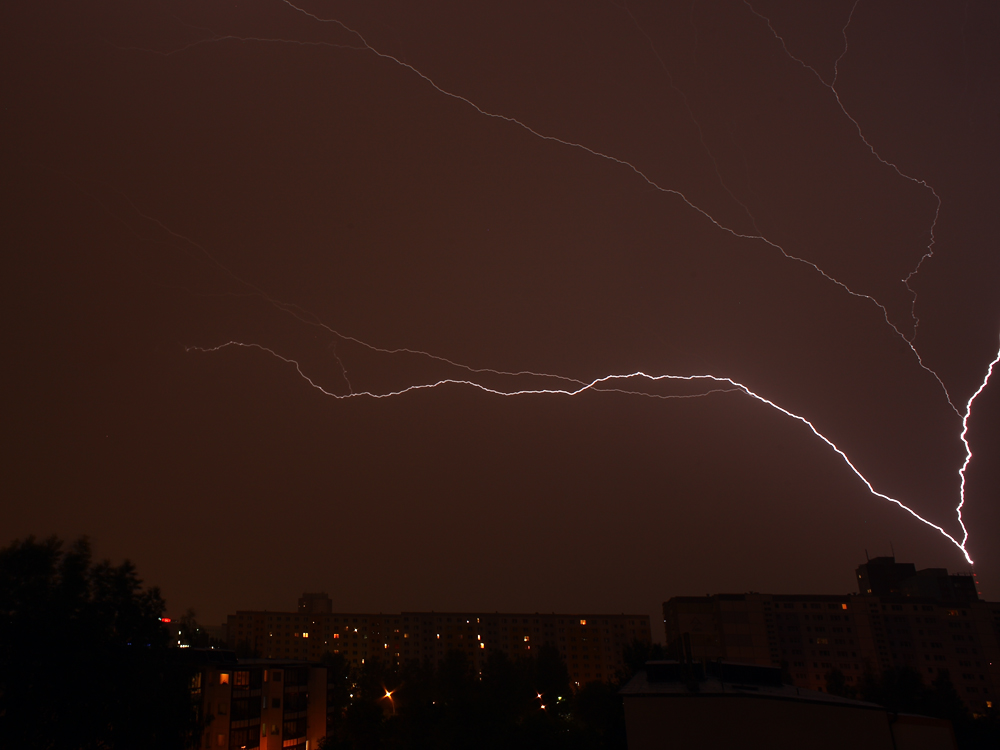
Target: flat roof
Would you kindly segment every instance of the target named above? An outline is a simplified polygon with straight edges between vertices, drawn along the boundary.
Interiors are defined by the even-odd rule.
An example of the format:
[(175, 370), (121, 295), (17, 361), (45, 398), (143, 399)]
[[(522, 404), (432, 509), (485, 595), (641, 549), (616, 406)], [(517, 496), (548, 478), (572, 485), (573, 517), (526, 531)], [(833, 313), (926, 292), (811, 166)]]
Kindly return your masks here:
[[(700, 664), (693, 664), (700, 678), (690, 682), (680, 679), (650, 680), (646, 669), (641, 670), (618, 692), (624, 697), (699, 697), (703, 698), (740, 697), (804, 702), (860, 709), (885, 711), (883, 707), (873, 703), (855, 700), (785, 684), (768, 684), (721, 680), (714, 675), (701, 675)], [(750, 666), (732, 663), (732, 667)]]

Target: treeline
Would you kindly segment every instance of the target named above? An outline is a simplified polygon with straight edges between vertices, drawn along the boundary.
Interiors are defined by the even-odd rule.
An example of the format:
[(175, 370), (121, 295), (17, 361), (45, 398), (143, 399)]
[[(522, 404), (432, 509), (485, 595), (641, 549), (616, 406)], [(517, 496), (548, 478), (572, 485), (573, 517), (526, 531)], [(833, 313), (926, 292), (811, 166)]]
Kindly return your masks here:
[(464, 652), (450, 651), (438, 666), (414, 661), (398, 668), (375, 663), (351, 671), (342, 656), (328, 656), (326, 661), (334, 687), (330, 696), (332, 716), (323, 750), (465, 749), (554, 748), (626, 750), (624, 712), (617, 688), (650, 658), (662, 658), (660, 647), (638, 642), (625, 649), (626, 667), (610, 682), (592, 682), (573, 692), (563, 657), (553, 645), (542, 645), (532, 657), (511, 658), (497, 650), (488, 656), (479, 673)]
[(66, 550), (56, 537), (40, 542), (30, 537), (0, 550), (0, 747), (39, 750), (102, 750), (114, 748), (146, 748), (150, 750), (178, 750), (188, 745), (198, 729), (189, 694), (190, 669), (172, 657), (160, 619), (165, 607), (157, 588), (144, 588), (131, 563), (94, 562), (86, 538), (76, 541)]

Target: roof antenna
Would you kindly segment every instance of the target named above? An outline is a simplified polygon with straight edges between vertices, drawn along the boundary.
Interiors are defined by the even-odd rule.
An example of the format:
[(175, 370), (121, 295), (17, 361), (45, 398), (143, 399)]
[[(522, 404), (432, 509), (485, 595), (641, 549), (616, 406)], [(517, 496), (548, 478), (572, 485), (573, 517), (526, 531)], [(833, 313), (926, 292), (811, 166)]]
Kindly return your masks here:
[(870, 562), (870, 557), (867, 548), (865, 548), (866, 560), (866, 561)]

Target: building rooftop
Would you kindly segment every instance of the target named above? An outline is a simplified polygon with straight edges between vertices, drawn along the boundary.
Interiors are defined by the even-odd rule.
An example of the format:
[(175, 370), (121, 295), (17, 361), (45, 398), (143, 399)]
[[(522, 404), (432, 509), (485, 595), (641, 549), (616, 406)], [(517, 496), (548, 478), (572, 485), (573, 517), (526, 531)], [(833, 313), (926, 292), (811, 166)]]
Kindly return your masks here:
[(780, 668), (732, 662), (687, 663), (667, 660), (647, 662), (644, 670), (638, 672), (619, 692), (624, 696), (703, 697), (736, 696), (808, 702), (884, 711), (880, 705), (849, 699), (782, 683)]

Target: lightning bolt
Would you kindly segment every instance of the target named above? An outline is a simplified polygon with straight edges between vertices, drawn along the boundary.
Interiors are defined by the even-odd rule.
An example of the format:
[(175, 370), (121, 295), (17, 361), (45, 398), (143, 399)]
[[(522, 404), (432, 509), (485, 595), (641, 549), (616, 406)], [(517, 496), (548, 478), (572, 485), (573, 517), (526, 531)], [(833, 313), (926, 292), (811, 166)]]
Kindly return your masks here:
[(932, 195), (936, 204), (933, 219), (928, 231), (930, 239), (923, 254), (913, 269), (901, 281), (909, 292), (911, 299), (911, 318), (913, 322), (912, 333), (908, 336), (903, 335), (921, 365), (935, 376), (944, 390), (952, 409), (961, 417), (963, 416), (952, 401), (950, 395), (941, 380), (934, 371), (926, 367), (914, 345), (920, 322), (916, 311), (917, 295), (910, 283), (919, 272), (924, 262), (934, 256), (935, 233), (942, 205), (941, 197), (929, 183), (905, 172), (895, 163), (883, 157), (865, 135), (859, 122), (847, 109), (836, 86), (839, 75), (839, 65), (848, 52), (848, 41), (847, 32), (860, 2), (856, 0), (852, 6), (841, 32), (844, 43), (842, 52), (834, 62), (834, 73), (829, 83), (815, 68), (791, 53), (784, 38), (776, 31), (770, 19), (759, 12), (752, 6), (749, 0), (743, 2), (754, 15), (763, 20), (788, 57), (813, 74), (822, 86), (830, 91), (842, 113), (853, 125), (859, 138), (877, 160), (894, 171), (900, 177), (922, 187)]
[[(340, 400), (358, 398), (382, 399), (452, 385), (469, 387), (493, 395), (507, 397), (541, 395), (577, 396), (589, 391), (618, 393), (655, 398), (688, 398), (703, 397), (719, 393), (740, 392), (804, 425), (818, 438), (837, 454), (847, 466), (862, 482), (871, 494), (897, 506), (918, 520), (941, 534), (960, 550), (969, 563), (974, 564), (966, 547), (969, 534), (960, 515), (964, 504), (965, 472), (972, 458), (972, 451), (966, 438), (973, 402), (986, 387), (994, 367), (1000, 360), (1000, 350), (988, 369), (980, 386), (967, 403), (961, 439), (966, 449), (966, 458), (959, 472), (961, 481), (961, 499), (957, 511), (958, 520), (963, 532), (962, 540), (957, 539), (940, 526), (921, 516), (899, 500), (878, 491), (858, 469), (843, 450), (818, 430), (814, 424), (804, 417), (788, 410), (743, 384), (727, 377), (707, 374), (689, 375), (652, 375), (639, 371), (627, 374), (611, 374), (587, 382), (575, 381), (581, 384), (574, 388), (536, 388), (502, 389), (488, 386), (475, 380), (458, 378), (446, 378), (387, 391), (354, 391), (344, 394), (328, 390), (306, 373), (298, 361), (261, 344), (231, 341), (212, 347), (191, 346), (186, 350), (207, 353), (218, 352), (232, 347), (259, 351), (294, 367), (299, 376), (322, 395)], [(716, 386), (698, 394), (675, 396), (648, 393), (638, 390), (604, 385), (643, 380), (650, 382), (683, 382), (706, 383)], [(513, 373), (501, 373), (495, 370), (475, 370), (467, 367), (470, 371), (487, 372), (517, 376)], [(540, 377), (573, 380), (560, 376), (532, 373)]]
[(966, 455), (962, 466), (959, 471), (960, 481), (960, 501), (956, 509), (958, 517), (964, 532), (962, 543), (962, 550), (969, 562), (973, 563), (964, 546), (968, 539), (968, 534), (962, 521), (962, 510), (965, 503), (966, 471), (973, 458), (973, 454), (967, 436), (972, 410), (973, 402), (985, 389), (993, 372), (994, 367), (1000, 362), (1000, 350), (997, 355), (990, 363), (982, 382), (977, 389), (967, 401), (965, 413), (962, 419), (962, 430), (960, 437), (966, 451)]
[[(953, 411), (961, 418), (961, 413), (955, 405), (947, 388), (937, 373), (924, 363), (912, 340), (891, 321), (887, 308), (873, 296), (856, 291), (821, 268), (818, 264), (793, 254), (780, 245), (761, 234), (748, 234), (723, 224), (703, 208), (697, 205), (679, 190), (661, 185), (632, 163), (624, 159), (598, 151), (586, 145), (540, 132), (517, 118), (485, 110), (468, 98), (444, 88), (427, 75), (412, 65), (372, 46), (360, 32), (337, 19), (321, 17), (287, 0), (280, 0), (287, 6), (317, 22), (334, 25), (356, 37), (367, 51), (411, 72), (444, 96), (464, 103), (483, 116), (503, 121), (521, 128), (537, 138), (580, 150), (600, 159), (612, 162), (628, 169), (657, 191), (677, 198), (720, 230), (738, 239), (760, 241), (781, 253), (786, 259), (807, 265), (828, 281), (836, 285), (851, 296), (872, 303), (879, 309), (886, 324), (904, 341), (915, 357), (919, 366), (936, 380)], [(875, 156), (886, 165), (891, 166), (902, 176), (931, 190), (939, 202), (934, 222), (940, 210), (940, 198), (926, 182), (905, 175), (899, 168), (880, 157), (865, 139), (866, 144)], [(735, 198), (723, 182), (724, 189), (746, 210), (746, 206)], [(851, 117), (863, 141), (864, 136), (857, 122)], [(680, 93), (671, 80), (671, 86)], [(839, 94), (833, 89), (839, 103)], [(841, 103), (841, 109), (850, 116)], [(818, 79), (826, 85), (817, 72)], [(688, 107), (689, 116), (694, 116)]]
[[(960, 411), (940, 376), (926, 364), (914, 343), (919, 325), (916, 294), (910, 284), (926, 260), (934, 255), (935, 232), (943, 201), (930, 183), (905, 173), (899, 166), (881, 156), (866, 137), (858, 121), (846, 108), (836, 87), (840, 63), (848, 51), (847, 32), (860, 0), (856, 0), (841, 31), (845, 46), (834, 65), (834, 75), (829, 82), (813, 67), (793, 55), (769, 19), (744, 0), (751, 13), (765, 22), (790, 59), (812, 72), (821, 85), (830, 90), (845, 117), (853, 124), (860, 139), (879, 162), (895, 171), (901, 177), (928, 190), (936, 201), (928, 246), (912, 271), (902, 281), (911, 295), (912, 332), (907, 336), (890, 318), (887, 308), (872, 296), (854, 290), (811, 261), (795, 255), (761, 233), (747, 207), (726, 187), (714, 158), (709, 152), (723, 188), (747, 211), (757, 234), (744, 233), (723, 224), (677, 189), (660, 185), (633, 163), (582, 144), (538, 131), (515, 117), (485, 110), (463, 95), (445, 89), (416, 67), (370, 45), (361, 33), (335, 18), (324, 18), (287, 0), (280, 0), (291, 9), (319, 23), (335, 25), (359, 40), (360, 46), (289, 39), (224, 35), (198, 40), (178, 48), (156, 54), (173, 55), (203, 44), (229, 41), (290, 44), (365, 51), (409, 71), (445, 97), (461, 102), (485, 117), (499, 120), (522, 129), (539, 139), (575, 149), (626, 168), (657, 191), (678, 199), (721, 231), (739, 239), (762, 242), (790, 260), (806, 265), (851, 296), (877, 306), (886, 324), (907, 344), (919, 367), (933, 377), (961, 423), (960, 439), (967, 453), (959, 472), (959, 502), (955, 510), (963, 534), (960, 540), (895, 498), (877, 491), (846, 454), (805, 417), (792, 412), (730, 377), (707, 374), (685, 375), (652, 375), (639, 371), (627, 374), (612, 374), (588, 381), (560, 375), (527, 371), (510, 372), (491, 368), (475, 368), (429, 352), (406, 348), (382, 348), (336, 331), (299, 306), (274, 299), (260, 288), (234, 275), (198, 244), (166, 227), (162, 222), (135, 209), (144, 218), (155, 223), (174, 237), (197, 247), (223, 271), (275, 307), (307, 325), (319, 326), (337, 337), (382, 354), (414, 354), (466, 371), (468, 378), (446, 378), (385, 391), (355, 390), (349, 382), (343, 362), (337, 357), (349, 392), (341, 394), (326, 388), (308, 375), (298, 361), (260, 344), (232, 341), (212, 347), (189, 346), (188, 351), (210, 353), (232, 348), (256, 350), (294, 367), (298, 375), (322, 395), (337, 399), (360, 398), (382, 399), (445, 386), (471, 387), (492, 395), (507, 397), (539, 395), (577, 396), (590, 391), (619, 393), (650, 398), (700, 398), (722, 393), (740, 392), (804, 425), (840, 458), (873, 495), (894, 504), (930, 528), (936, 530), (960, 550), (969, 564), (973, 562), (966, 547), (969, 535), (961, 515), (965, 502), (966, 472), (974, 456), (967, 438), (974, 400), (984, 391), (1000, 358), (1000, 350), (989, 365), (982, 381)], [(486, 374), (508, 378), (535, 377), (560, 384), (544, 388), (500, 388), (488, 386), (474, 377)], [(650, 394), (635, 383), (687, 382), (706, 386), (700, 393), (679, 395)], [(668, 72), (652, 41), (626, 7), (633, 21), (647, 39), (669, 78)], [(671, 79), (671, 86), (687, 101)]]
[[(790, 53), (783, 39), (773, 28), (770, 21), (744, 0), (753, 13), (764, 20), (789, 57), (812, 72), (823, 85), (832, 90), (842, 110), (855, 126), (861, 139), (880, 162), (891, 167), (901, 176), (930, 190), (938, 203), (931, 229), (932, 241), (915, 269), (903, 280), (911, 294), (911, 316), (914, 322), (913, 334), (908, 336), (891, 320), (887, 308), (873, 296), (854, 290), (813, 262), (793, 254), (760, 232), (747, 206), (736, 197), (722, 179), (714, 158), (709, 154), (723, 188), (748, 214), (757, 234), (744, 233), (723, 224), (679, 190), (661, 185), (634, 164), (624, 159), (594, 149), (584, 144), (543, 133), (514, 117), (485, 110), (467, 97), (444, 88), (414, 66), (372, 46), (360, 32), (335, 18), (324, 18), (287, 0), (280, 0), (289, 8), (320, 23), (334, 25), (358, 39), (362, 45), (350, 45), (327, 42), (306, 42), (293, 39), (220, 35), (192, 42), (172, 50), (158, 51), (135, 47), (118, 47), (124, 50), (144, 51), (166, 56), (176, 54), (202, 44), (229, 41), (288, 44), (303, 46), (324, 46), (342, 49), (367, 51), (413, 73), (445, 97), (464, 103), (485, 117), (500, 120), (520, 128), (539, 139), (583, 151), (590, 155), (625, 167), (657, 191), (677, 198), (720, 230), (735, 238), (761, 242), (777, 251), (785, 258), (806, 265), (851, 296), (875, 305), (881, 312), (883, 320), (906, 345), (914, 356), (919, 367), (934, 378), (954, 413), (961, 419), (962, 415), (940, 375), (926, 364), (913, 342), (918, 322), (914, 311), (917, 298), (908, 284), (925, 259), (933, 255), (933, 230), (937, 222), (941, 204), (940, 196), (926, 182), (905, 174), (894, 164), (882, 158), (865, 138), (857, 121), (846, 111), (833, 84), (828, 84), (816, 70)], [(670, 85), (683, 99), (689, 115), (699, 131), (703, 147), (708, 151), (699, 126), (682, 91), (671, 80)], [(656, 56), (669, 78), (669, 72), (649, 38), (626, 7), (633, 21), (650, 43)], [(844, 28), (846, 55), (846, 24)]]
[[(625, 374), (611, 374), (587, 381), (563, 375), (526, 370), (512, 371), (472, 366), (422, 350), (400, 347), (390, 348), (377, 346), (334, 329), (300, 306), (274, 298), (258, 286), (240, 277), (219, 261), (202, 245), (189, 237), (175, 231), (158, 219), (140, 211), (130, 199), (122, 194), (137, 215), (154, 224), (175, 239), (194, 247), (230, 278), (249, 289), (252, 294), (304, 324), (321, 328), (343, 341), (351, 342), (373, 352), (390, 355), (415, 355), (462, 370), (472, 375), (491, 375), (514, 379), (528, 377), (568, 384), (561, 387), (504, 389), (489, 386), (472, 378), (445, 378), (385, 391), (354, 390), (346, 376), (346, 369), (340, 358), (336, 357), (349, 390), (346, 394), (330, 390), (308, 375), (298, 361), (261, 344), (233, 341), (209, 347), (190, 346), (185, 349), (190, 352), (215, 353), (234, 348), (261, 352), (293, 367), (300, 378), (321, 395), (339, 400), (359, 398), (383, 399), (448, 386), (469, 387), (491, 395), (506, 397), (541, 395), (577, 396), (591, 391), (666, 400), (699, 398), (726, 393), (741, 393), (804, 425), (836, 454), (861, 481), (872, 495), (894, 504), (922, 523), (938, 532), (958, 548), (969, 563), (974, 564), (966, 546), (969, 535), (962, 516), (965, 499), (965, 474), (973, 456), (967, 435), (973, 404), (986, 387), (996, 365), (1000, 360), (1000, 348), (988, 368), (980, 385), (966, 403), (960, 438), (967, 453), (960, 471), (960, 500), (955, 512), (963, 534), (960, 541), (942, 527), (923, 517), (901, 501), (877, 490), (849, 458), (847, 454), (806, 418), (790, 411), (732, 378), (708, 374), (684, 375), (667, 374), (651, 375), (641, 371)], [(630, 381), (703, 383), (712, 386), (693, 394), (658, 394), (626, 386)]]

